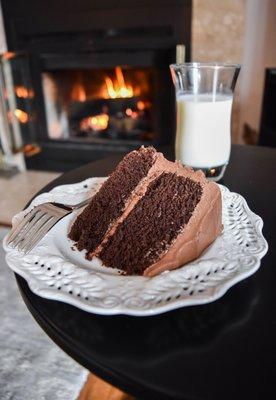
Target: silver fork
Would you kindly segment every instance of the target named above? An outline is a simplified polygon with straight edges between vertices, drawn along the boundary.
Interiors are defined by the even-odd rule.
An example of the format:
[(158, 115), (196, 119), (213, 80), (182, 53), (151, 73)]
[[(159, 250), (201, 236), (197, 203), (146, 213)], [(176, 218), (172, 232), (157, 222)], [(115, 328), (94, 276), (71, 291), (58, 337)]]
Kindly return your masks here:
[(12, 229), (7, 238), (7, 245), (17, 249), (25, 253), (29, 253), (36, 245), (49, 231), (56, 223), (67, 215), (73, 212), (73, 211), (81, 208), (90, 202), (91, 198), (89, 198), (75, 205), (65, 205), (58, 203), (45, 203), (34, 207), (30, 212), (26, 214), (22, 221)]

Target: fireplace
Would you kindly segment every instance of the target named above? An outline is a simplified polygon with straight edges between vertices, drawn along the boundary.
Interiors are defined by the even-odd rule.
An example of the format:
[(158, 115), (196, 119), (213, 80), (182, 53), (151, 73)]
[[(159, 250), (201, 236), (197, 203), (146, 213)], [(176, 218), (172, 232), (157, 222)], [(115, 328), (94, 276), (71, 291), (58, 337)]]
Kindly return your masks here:
[(26, 164), (30, 168), (64, 171), (115, 152), (126, 152), (143, 145), (160, 146), (174, 142), (175, 110), (174, 90), (169, 73), (169, 64), (175, 62), (177, 44), (185, 45), (187, 61), (190, 55), (191, 1), (183, 0), (137, 1), (134, 5), (127, 1), (114, 2), (110, 0), (88, 2), (68, 0), (65, 11), (63, 2), (50, 0), (38, 5), (36, 1), (2, 0), (2, 8), (8, 49), (12, 55), (10, 62), (14, 80), (14, 93), (17, 105), (13, 113), (20, 125), (26, 151)]
[(45, 107), (48, 137), (53, 140), (78, 140), (89, 143), (116, 143), (120, 141), (127, 144), (133, 141), (148, 143), (154, 142), (156, 130), (154, 117), (155, 113), (155, 99), (157, 95), (154, 81), (156, 72), (154, 68), (116, 66), (115, 68), (103, 68), (67, 70), (58, 70), (42, 72), (42, 84)]

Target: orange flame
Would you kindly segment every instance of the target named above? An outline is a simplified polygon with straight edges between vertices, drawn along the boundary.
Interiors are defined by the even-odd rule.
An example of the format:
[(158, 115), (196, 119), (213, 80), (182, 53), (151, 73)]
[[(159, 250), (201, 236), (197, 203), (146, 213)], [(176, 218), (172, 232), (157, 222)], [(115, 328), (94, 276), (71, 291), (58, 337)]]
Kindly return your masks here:
[(94, 116), (90, 116), (82, 120), (80, 126), (82, 130), (89, 130), (91, 129), (97, 131), (101, 131), (106, 129), (108, 125), (109, 121), (109, 117), (108, 115), (103, 113), (104, 114), (99, 114)]
[(116, 82), (113, 82), (111, 78), (107, 76), (105, 77), (106, 91), (105, 98), (113, 98), (111, 99), (120, 98), (128, 98), (133, 97), (134, 93), (133, 87), (129, 85), (126, 85), (123, 73), (121, 67), (117, 66), (115, 69), (116, 78)]
[(83, 86), (83, 85), (76, 83), (73, 87), (71, 96), (73, 100), (82, 102), (86, 101), (87, 98), (85, 90)]
[(15, 109), (14, 112), (14, 114), (19, 121), (20, 122), (24, 124), (28, 122), (29, 118), (28, 114), (22, 110), (18, 109)]
[(16, 86), (15, 89), (14, 88), (17, 97), (27, 99), (25, 98), (30, 98), (34, 97), (34, 93), (32, 89), (29, 89), (24, 86)]
[(9, 60), (15, 57), (16, 55), (16, 53), (12, 52), (6, 52), (2, 55), (3, 59), (8, 60)]
[(138, 110), (143, 111), (146, 107), (145, 103), (143, 101), (139, 101), (138, 100), (137, 105)]
[(104, 97), (111, 98), (116, 98), (117, 96), (116, 90), (114, 88), (113, 81), (107, 76), (106, 75), (105, 80), (107, 92), (107, 96)]

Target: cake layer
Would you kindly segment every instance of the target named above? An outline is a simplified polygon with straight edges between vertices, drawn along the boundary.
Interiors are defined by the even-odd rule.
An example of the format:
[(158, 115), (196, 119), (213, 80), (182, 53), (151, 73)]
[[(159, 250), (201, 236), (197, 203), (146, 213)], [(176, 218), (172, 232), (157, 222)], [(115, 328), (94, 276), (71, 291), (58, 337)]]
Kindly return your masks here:
[(131, 152), (122, 160), (106, 182), (102, 186), (98, 193), (94, 196), (89, 204), (82, 213), (78, 216), (69, 233), (69, 237), (77, 243), (77, 248), (80, 250), (86, 249), (88, 254), (92, 253), (100, 244), (103, 240), (105, 235), (112, 224), (122, 213), (130, 200), (131, 195), (140, 181), (147, 176), (149, 170), (154, 163), (157, 154), (154, 148), (150, 147), (148, 148), (141, 148), (140, 150)]
[(137, 204), (129, 215), (117, 228), (115, 232), (109, 239), (99, 255), (104, 264), (110, 267), (121, 269), (123, 265), (124, 271), (129, 274), (142, 274), (145, 269), (157, 261), (160, 255), (166, 251), (177, 237), (184, 225), (188, 223), (197, 204), (200, 200), (202, 193), (202, 189), (200, 184), (188, 178), (171, 173), (163, 173), (150, 183), (145, 194)]
[(221, 193), (219, 187), (216, 183), (207, 181), (202, 171), (197, 171), (192, 177), (201, 183), (203, 189), (201, 199), (197, 205), (188, 223), (184, 227), (174, 242), (165, 253), (161, 255), (157, 261), (144, 270), (143, 276), (155, 276), (167, 270), (172, 270), (184, 265), (189, 262), (198, 258), (202, 253), (222, 232), (222, 204)]
[[(180, 168), (183, 169), (183, 166), (179, 163), (171, 162), (164, 158), (163, 154), (159, 152), (155, 154), (154, 162), (148, 171), (147, 175), (141, 180), (130, 195), (125, 207), (123, 211), (117, 219), (113, 221), (110, 225), (102, 241), (99, 246), (95, 248), (92, 252), (87, 254), (87, 258), (91, 260), (93, 256), (99, 256), (102, 249), (108, 241), (109, 237), (113, 235), (117, 228), (121, 223), (132, 211), (136, 205), (142, 198), (145, 194), (150, 183), (162, 174), (164, 171), (173, 173)], [(144, 151), (143, 148), (139, 151)]]

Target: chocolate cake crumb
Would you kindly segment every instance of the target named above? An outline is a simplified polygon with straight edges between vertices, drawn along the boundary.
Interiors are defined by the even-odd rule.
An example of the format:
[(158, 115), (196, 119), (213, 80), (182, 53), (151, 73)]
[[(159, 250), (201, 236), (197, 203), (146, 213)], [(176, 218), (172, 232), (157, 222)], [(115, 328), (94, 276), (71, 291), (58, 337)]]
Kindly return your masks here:
[(196, 206), (200, 200), (202, 195), (202, 188), (200, 184), (189, 178), (184, 177), (171, 173), (163, 173), (148, 186), (145, 196), (136, 204), (133, 210), (129, 215), (118, 227), (113, 236), (111, 236), (103, 248), (99, 256), (106, 266), (114, 268), (122, 269), (128, 274), (142, 274), (144, 270), (158, 260), (160, 256), (167, 250), (179, 233), (188, 222), (191, 217)]
[(111, 223), (120, 216), (129, 197), (132, 192), (138, 184), (147, 174), (154, 162), (156, 154), (156, 150), (152, 147), (138, 149), (140, 150), (134, 151), (125, 156), (111, 175), (108, 180), (104, 182), (100, 189), (94, 196), (89, 204), (77, 218), (72, 227), (69, 234), (69, 238), (76, 242), (78, 250), (86, 249), (87, 255), (94, 250), (101, 242)]

